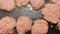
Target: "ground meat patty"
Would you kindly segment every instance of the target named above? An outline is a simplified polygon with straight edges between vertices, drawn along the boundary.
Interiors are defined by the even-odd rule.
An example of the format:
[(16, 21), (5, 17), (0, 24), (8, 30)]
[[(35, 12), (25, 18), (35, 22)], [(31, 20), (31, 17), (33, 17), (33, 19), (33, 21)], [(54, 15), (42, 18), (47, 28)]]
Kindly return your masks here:
[(60, 12), (59, 8), (56, 4), (48, 3), (48, 5), (47, 3), (43, 9), (42, 8), (42, 13), (44, 17), (43, 18), (52, 23), (56, 24), (58, 22), (59, 18), (59, 12)]
[(19, 7), (26, 6), (29, 2), (29, 0), (15, 0), (15, 2), (18, 8)]
[(0, 0), (0, 9), (8, 11), (12, 11), (15, 7), (15, 3), (14, 0)]
[(31, 6), (35, 9), (41, 9), (39, 8), (43, 7), (44, 3), (45, 5), (45, 0), (36, 0), (38, 1), (34, 0), (30, 0)]
[(51, 1), (59, 6), (60, 9), (60, 0), (53, 0)]
[(17, 22), (16, 27), (18, 34), (25, 34), (25, 32), (30, 31), (32, 26), (32, 20), (27, 16), (22, 16), (18, 18)]
[(58, 26), (58, 30), (60, 30), (60, 19), (57, 25)]
[(5, 34), (10, 34), (8, 33), (12, 34), (13, 32), (13, 28), (14, 28), (16, 23), (15, 19), (7, 16), (3, 18), (2, 18), (0, 22), (1, 23), (0, 26), (1, 24), (0, 29), (0, 33)]
[(46, 34), (48, 31), (48, 24), (45, 20), (39, 19), (35, 21), (34, 20), (34, 25), (32, 27), (32, 34)]

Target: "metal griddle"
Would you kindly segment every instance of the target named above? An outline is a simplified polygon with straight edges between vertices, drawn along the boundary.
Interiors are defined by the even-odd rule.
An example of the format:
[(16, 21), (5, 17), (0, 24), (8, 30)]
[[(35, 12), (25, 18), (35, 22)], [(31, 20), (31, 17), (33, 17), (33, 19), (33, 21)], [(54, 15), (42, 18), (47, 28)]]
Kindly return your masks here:
[[(43, 17), (41, 13), (42, 11), (41, 12), (42, 8), (39, 10), (34, 10), (30, 5), (29, 3), (26, 7), (18, 8), (14, 8), (16, 9), (11, 12), (7, 12), (0, 10), (0, 19), (6, 16), (9, 16), (15, 18), (17, 20), (18, 17), (21, 16), (29, 16), (33, 21), (37, 19), (43, 19)], [(58, 28), (56, 24), (51, 24), (49, 21), (48, 23), (49, 29), (47, 34), (60, 34), (60, 31), (59, 33)], [(16, 28), (16, 26), (13, 31), (14, 31), (14, 34), (18, 34)], [(31, 34), (31, 31), (30, 31), (25, 34)], [(45, 0), (47, 4), (49, 1), (49, 0)], [(53, 27), (53, 28), (50, 27), (54, 26)]]

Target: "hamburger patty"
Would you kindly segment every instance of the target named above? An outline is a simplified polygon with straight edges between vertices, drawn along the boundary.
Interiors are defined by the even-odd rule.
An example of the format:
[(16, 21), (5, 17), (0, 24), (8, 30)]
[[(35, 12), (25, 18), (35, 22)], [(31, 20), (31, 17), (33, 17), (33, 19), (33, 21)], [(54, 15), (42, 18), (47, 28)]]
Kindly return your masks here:
[(15, 7), (15, 3), (14, 0), (0, 0), (0, 9), (8, 11), (12, 11)]
[(19, 7), (26, 6), (29, 2), (29, 0), (15, 0), (16, 6)]
[(39, 20), (34, 21), (34, 25), (32, 27), (32, 32), (31, 30), (32, 34), (46, 34), (48, 31), (48, 24), (45, 20), (41, 19), (37, 19)]
[(58, 22), (59, 18), (59, 12), (60, 12), (59, 8), (56, 4), (48, 3), (48, 5), (47, 3), (43, 9), (42, 8), (42, 13), (44, 17), (43, 18), (47, 20), (49, 22), (56, 24)]
[(27, 16), (22, 16), (18, 18), (16, 26), (18, 34), (24, 34), (29, 31), (31, 30), (32, 24), (32, 20)]
[(7, 33), (12, 34), (13, 32), (13, 28), (14, 28), (16, 23), (15, 19), (7, 16), (3, 18), (0, 20), (1, 25), (0, 23), (1, 27), (0, 25), (0, 33), (3, 34), (9, 34)]
[(31, 6), (35, 9), (39, 9), (44, 6), (45, 2), (45, 0), (36, 0), (38, 1), (34, 0), (30, 0), (30, 2)]

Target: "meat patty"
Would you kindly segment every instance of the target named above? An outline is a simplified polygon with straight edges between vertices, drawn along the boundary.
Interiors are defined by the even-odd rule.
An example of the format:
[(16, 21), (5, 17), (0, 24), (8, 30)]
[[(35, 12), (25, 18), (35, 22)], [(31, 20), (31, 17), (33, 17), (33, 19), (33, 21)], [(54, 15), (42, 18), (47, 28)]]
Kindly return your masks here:
[(29, 0), (15, 0), (16, 6), (19, 7), (26, 6), (29, 2)]
[(44, 6), (45, 2), (45, 0), (36, 0), (38, 1), (34, 0), (30, 0), (30, 2), (31, 6), (35, 9), (39, 9)]
[(32, 20), (27, 16), (20, 16), (17, 21), (17, 22), (16, 26), (18, 34), (25, 34), (26, 32), (31, 30), (32, 24)]
[(13, 28), (14, 28), (16, 23), (15, 19), (7, 16), (3, 18), (2, 18), (0, 22), (1, 23), (0, 26), (1, 24), (0, 29), (0, 33), (6, 34), (10, 33), (11, 34), (13, 33)]
[(59, 6), (60, 9), (60, 0), (53, 0), (51, 1)]
[(52, 23), (56, 24), (58, 22), (59, 18), (59, 12), (60, 12), (59, 8), (56, 4), (48, 3), (48, 5), (47, 3), (43, 9), (42, 8), (42, 13), (44, 17), (43, 18)]
[(31, 30), (32, 34), (46, 34), (48, 31), (48, 24), (45, 20), (41, 19), (37, 19), (39, 20), (34, 21), (34, 25), (32, 27), (32, 32)]
[(12, 11), (15, 7), (15, 3), (14, 0), (0, 0), (0, 9), (8, 11)]

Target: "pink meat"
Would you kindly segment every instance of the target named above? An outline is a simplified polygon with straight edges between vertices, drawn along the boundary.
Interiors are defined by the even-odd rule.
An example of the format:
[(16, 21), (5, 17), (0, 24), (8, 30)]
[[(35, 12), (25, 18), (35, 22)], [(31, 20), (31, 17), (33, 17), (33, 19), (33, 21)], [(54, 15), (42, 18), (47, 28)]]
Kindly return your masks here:
[[(7, 17), (2, 18), (1, 20), (1, 24), (3, 24), (5, 25), (1, 25), (0, 33), (7, 34), (8, 33), (12, 34), (13, 32), (13, 28), (14, 28), (16, 23), (15, 19), (7, 16)], [(4, 22), (2, 22), (3, 20)], [(4, 21), (4, 20), (5, 20), (6, 21)], [(4, 24), (4, 23), (5, 23), (6, 24)]]
[(29, 2), (29, 0), (15, 0), (16, 6), (19, 7), (26, 6)]
[(35, 21), (34, 20), (34, 25), (32, 27), (32, 32), (31, 30), (32, 34), (46, 34), (48, 31), (48, 24), (45, 20), (39, 19)]
[[(5, 17), (0, 20), (0, 29), (4, 27), (10, 20), (11, 19), (7, 16)], [(6, 20), (7, 20), (7, 21), (6, 22)], [(2, 25), (2, 26), (1, 27), (1, 25)]]
[(59, 11), (60, 12), (59, 8), (56, 4), (48, 3), (48, 5), (47, 3), (43, 9), (42, 10), (42, 14), (45, 16), (43, 18), (52, 23), (56, 24), (57, 23), (59, 19), (59, 13), (60, 15)]
[(59, 6), (60, 9), (60, 0), (52, 0), (52, 2)]
[(35, 9), (39, 9), (44, 6), (45, 2), (45, 0), (30, 0), (31, 6)]
[(27, 16), (22, 16), (18, 18), (16, 26), (18, 34), (25, 34), (26, 32), (31, 30), (32, 24), (32, 20)]
[(12, 11), (15, 7), (15, 3), (14, 0), (0, 0), (0, 9), (8, 11)]

